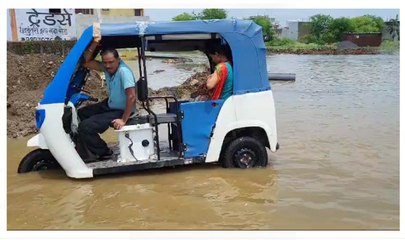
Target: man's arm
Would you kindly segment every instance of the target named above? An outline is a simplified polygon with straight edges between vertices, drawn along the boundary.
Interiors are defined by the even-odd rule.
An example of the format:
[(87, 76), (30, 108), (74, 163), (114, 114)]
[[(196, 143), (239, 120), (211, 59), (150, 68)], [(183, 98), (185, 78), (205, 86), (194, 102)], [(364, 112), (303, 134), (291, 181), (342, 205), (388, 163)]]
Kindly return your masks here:
[(95, 70), (99, 71), (103, 71), (103, 68), (101, 63), (93, 58), (94, 52), (98, 45), (100, 40), (99, 38), (94, 38), (93, 42), (92, 42), (88, 48), (85, 53), (85, 60), (84, 67)]
[(126, 89), (125, 88), (125, 92), (127, 97), (126, 106), (126, 108), (122, 117), (122, 119), (124, 122), (125, 123), (127, 122), (132, 112), (134, 104), (135, 104), (136, 100), (136, 96), (135, 87), (131, 87)]
[(134, 104), (135, 104), (136, 100), (136, 96), (135, 87), (132, 87), (125, 89), (125, 91), (127, 98), (126, 103), (126, 107), (121, 119), (116, 119), (112, 121), (113, 124), (115, 129), (120, 129), (125, 125), (129, 118), (132, 112)]

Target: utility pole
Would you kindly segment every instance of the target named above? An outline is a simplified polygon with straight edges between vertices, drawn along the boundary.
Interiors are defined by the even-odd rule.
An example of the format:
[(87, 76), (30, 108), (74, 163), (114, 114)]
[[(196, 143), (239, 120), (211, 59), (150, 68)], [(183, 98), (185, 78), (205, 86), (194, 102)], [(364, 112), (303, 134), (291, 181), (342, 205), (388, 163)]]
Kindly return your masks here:
[(95, 9), (96, 16), (97, 20), (97, 22), (102, 23), (101, 10), (102, 9)]

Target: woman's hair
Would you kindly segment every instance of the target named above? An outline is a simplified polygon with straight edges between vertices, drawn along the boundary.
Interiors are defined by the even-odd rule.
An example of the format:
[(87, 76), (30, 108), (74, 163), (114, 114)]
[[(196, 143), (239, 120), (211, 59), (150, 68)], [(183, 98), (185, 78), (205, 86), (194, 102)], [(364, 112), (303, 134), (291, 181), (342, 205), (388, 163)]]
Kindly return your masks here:
[(208, 48), (207, 50), (208, 54), (215, 54), (217, 53), (221, 55), (226, 56), (229, 61), (232, 61), (232, 54), (229, 45), (227, 44), (222, 45), (218, 44), (211, 44)]

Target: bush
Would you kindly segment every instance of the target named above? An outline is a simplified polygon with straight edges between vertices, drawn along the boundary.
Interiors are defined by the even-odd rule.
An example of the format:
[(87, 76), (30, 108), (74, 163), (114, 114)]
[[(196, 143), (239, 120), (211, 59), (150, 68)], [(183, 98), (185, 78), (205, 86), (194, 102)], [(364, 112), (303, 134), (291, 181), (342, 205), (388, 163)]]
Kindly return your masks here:
[(399, 41), (385, 40), (384, 40), (380, 46), (380, 51), (384, 53), (392, 54), (400, 52), (399, 51), (400, 45)]
[(196, 20), (196, 16), (189, 14), (185, 12), (172, 18), (173, 21), (183, 21)]
[(257, 24), (262, 27), (262, 31), (264, 40), (265, 42), (273, 40), (275, 35), (275, 31), (270, 19), (269, 16), (263, 16), (257, 15), (259, 16), (252, 16), (248, 18), (253, 21)]
[(269, 49), (278, 50), (286, 50), (294, 52), (302, 50), (325, 50), (336, 49), (336, 46), (332, 44), (328, 45), (322, 45), (315, 43), (305, 43), (299, 42), (286, 38), (278, 38), (266, 43), (266, 45)]
[(272, 40), (267, 43), (267, 46), (292, 46), (296, 43), (295, 41), (288, 38), (276, 38)]

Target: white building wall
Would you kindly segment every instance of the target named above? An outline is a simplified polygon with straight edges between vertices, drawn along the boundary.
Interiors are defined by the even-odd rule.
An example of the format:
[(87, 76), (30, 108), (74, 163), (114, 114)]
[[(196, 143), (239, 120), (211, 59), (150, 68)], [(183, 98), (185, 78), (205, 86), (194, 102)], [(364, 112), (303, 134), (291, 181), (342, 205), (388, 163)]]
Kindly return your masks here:
[(53, 40), (57, 39), (64, 40), (70, 40), (76, 38), (76, 31), (75, 16), (74, 9), (61, 9), (61, 13), (50, 13), (49, 9), (15, 9), (16, 21), (16, 27), (17, 37), (18, 41), (47, 40)]
[(288, 38), (297, 41), (298, 39), (298, 21), (288, 21), (287, 24), (288, 27), (282, 29), (282, 37)]
[(12, 37), (11, 24), (11, 19), (9, 9), (5, 10), (7, 11), (7, 41), (12, 41)]
[[(97, 16), (95, 15), (81, 14), (76, 14), (76, 35), (78, 39), (81, 35), (84, 30), (95, 22), (97, 22)], [(124, 23), (128, 22), (128, 23), (136, 21), (149, 21), (149, 17), (145, 16), (103, 16), (102, 14), (101, 18), (101, 22), (104, 23)]]
[[(63, 40), (71, 40), (79, 38), (84, 30), (89, 26), (98, 21), (96, 15), (79, 14), (75, 14), (73, 9), (61, 9), (64, 14), (62, 15), (49, 13), (49, 9), (15, 9), (16, 19), (16, 23), (17, 41), (46, 40), (54, 40), (55, 38)], [(100, 16), (102, 23), (121, 23), (139, 21), (149, 21), (149, 17), (145, 16)], [(7, 40), (12, 42), (11, 17), (7, 8)]]

